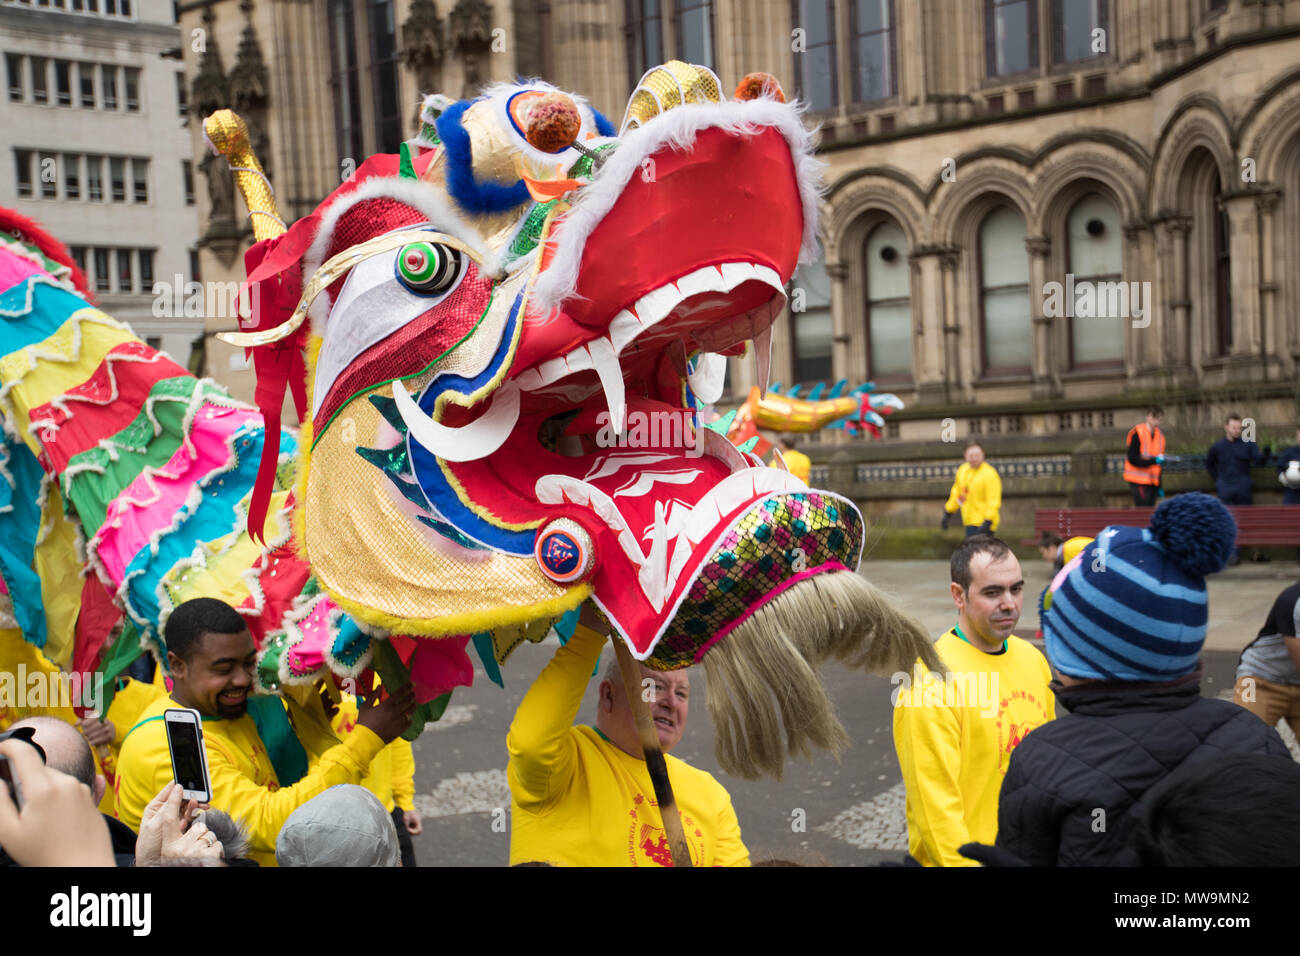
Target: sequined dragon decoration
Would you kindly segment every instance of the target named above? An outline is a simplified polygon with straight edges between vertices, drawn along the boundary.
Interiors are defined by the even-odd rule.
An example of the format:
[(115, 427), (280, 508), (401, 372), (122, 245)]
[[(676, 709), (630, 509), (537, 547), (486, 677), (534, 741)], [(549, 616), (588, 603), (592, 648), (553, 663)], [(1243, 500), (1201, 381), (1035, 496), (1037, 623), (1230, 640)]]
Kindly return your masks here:
[[(256, 411), (232, 401), (210, 382), (189, 377), (32, 262), (9, 271), (0, 319), (7, 325), (0, 391), (11, 455), (23, 456), (27, 484), (50, 492), (22, 527), (33, 542), (51, 516), (75, 523), (97, 580), (152, 647), (171, 607), (193, 594), (223, 595), (246, 615), (260, 646), (263, 689), (273, 691), (372, 666), (409, 674), (422, 702), (472, 680), (471, 645), (492, 675), (521, 640), (540, 640), (561, 617), (592, 598), (635, 658), (662, 670), (704, 664), (721, 766), (736, 775), (780, 774), (788, 756), (847, 741), (816, 671), (826, 659), (881, 673), (939, 664), (924, 630), (857, 575), (864, 521), (852, 502), (764, 464), (697, 420), (700, 405), (718, 399), (726, 356), (753, 355), (766, 382), (771, 338), (795, 263), (815, 255), (819, 177), (810, 133), (770, 76), (752, 75), (726, 100), (710, 70), (672, 61), (645, 74), (617, 130), (582, 99), (539, 82), (489, 87), (472, 102), (426, 98), (420, 132), (399, 154), (371, 156), (310, 215), (286, 228), (238, 117), (226, 111), (207, 118), (206, 135), (235, 170), (259, 239), (245, 257), (253, 309), (242, 330), (221, 337), (250, 351), (258, 377)], [(301, 413), (300, 433), (277, 426), (286, 393)], [(21, 582), (0, 562), (17, 613)]]

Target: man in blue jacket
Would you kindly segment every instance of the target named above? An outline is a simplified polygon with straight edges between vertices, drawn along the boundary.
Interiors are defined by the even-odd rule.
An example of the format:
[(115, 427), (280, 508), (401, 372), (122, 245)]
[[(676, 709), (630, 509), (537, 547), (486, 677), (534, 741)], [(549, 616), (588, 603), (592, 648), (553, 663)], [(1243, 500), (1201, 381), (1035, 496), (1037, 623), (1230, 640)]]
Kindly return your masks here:
[(1228, 416), (1224, 426), (1225, 436), (1214, 443), (1207, 454), (1206, 467), (1214, 482), (1218, 498), (1226, 505), (1252, 505), (1252, 490), (1251, 469), (1264, 463), (1270, 455), (1270, 449), (1261, 450), (1254, 441), (1246, 441), (1241, 438), (1243, 427), (1241, 416), (1235, 413)]

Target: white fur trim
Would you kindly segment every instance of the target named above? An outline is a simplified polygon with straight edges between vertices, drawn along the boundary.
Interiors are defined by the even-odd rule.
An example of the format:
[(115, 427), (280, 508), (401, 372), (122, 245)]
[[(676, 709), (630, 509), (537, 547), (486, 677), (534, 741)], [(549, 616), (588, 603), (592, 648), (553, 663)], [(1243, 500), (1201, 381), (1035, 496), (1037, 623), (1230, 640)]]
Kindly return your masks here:
[(688, 152), (700, 131), (717, 128), (736, 135), (753, 135), (768, 126), (780, 131), (791, 148), (802, 203), (804, 224), (800, 262), (814, 261), (818, 254), (818, 203), (823, 187), (820, 174), (825, 165), (814, 156), (814, 133), (803, 125), (798, 108), (766, 97), (748, 101), (683, 105), (654, 118), (648, 125), (629, 131), (598, 172), (591, 186), (584, 187), (554, 232), (555, 254), (548, 268), (539, 275), (532, 289), (533, 311), (548, 312), (564, 303), (575, 292), (582, 255), (587, 239), (613, 207), (645, 158), (666, 147)]
[[(323, 262), (339, 220), (346, 212), (363, 201), (383, 197), (393, 198), (424, 214), (427, 222), (439, 230), (464, 242), (474, 253), (479, 264), (489, 259), (492, 253), (484, 245), (479, 235), (461, 216), (438, 188), (422, 180), (413, 180), (392, 176), (370, 178), (352, 192), (331, 204), (325, 212), (316, 236), (303, 258), (302, 275), (304, 289)], [(326, 292), (314, 300), (309, 311), (315, 330), (320, 334), (331, 309), (331, 298)], [(404, 230), (415, 228), (413, 224), (397, 227)]]

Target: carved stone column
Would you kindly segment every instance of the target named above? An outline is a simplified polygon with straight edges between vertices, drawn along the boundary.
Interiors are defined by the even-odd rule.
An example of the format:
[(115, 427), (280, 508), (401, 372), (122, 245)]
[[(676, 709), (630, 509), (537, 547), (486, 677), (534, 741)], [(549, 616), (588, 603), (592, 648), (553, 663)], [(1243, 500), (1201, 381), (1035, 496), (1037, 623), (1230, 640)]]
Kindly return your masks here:
[(441, 91), (441, 78), (440, 73), (445, 42), (443, 24), (431, 0), (412, 0), (409, 15), (402, 27), (402, 61), (414, 73), (418, 90), (421, 96)]
[(963, 361), (961, 330), (957, 318), (957, 273), (961, 258), (959, 250), (951, 250), (940, 255), (943, 288), (942, 303), (944, 354), (943, 361), (946, 401), (951, 402), (961, 398), (969, 399), (973, 397), (971, 386), (973, 371), (969, 356)]
[(1165, 248), (1165, 259), (1168, 263), (1167, 306), (1166, 314), (1170, 325), (1165, 341), (1165, 359), (1169, 368), (1179, 370), (1199, 368), (1202, 353), (1201, 337), (1191, 324), (1191, 299), (1187, 270), (1187, 241), (1192, 223), (1191, 216), (1175, 215), (1165, 220), (1157, 238)]
[(865, 365), (860, 366), (855, 360), (853, 336), (850, 330), (850, 295), (847, 287), (848, 267), (842, 262), (826, 262), (825, 269), (831, 283), (830, 304), (832, 323), (832, 364), (831, 381), (843, 376), (855, 380), (861, 371), (865, 375)]
[(945, 325), (945, 281), (949, 268), (944, 265), (945, 258), (955, 258), (955, 250), (944, 246), (919, 246), (909, 257), (913, 270), (913, 281), (911, 287), (913, 321), (915, 326), (913, 366), (919, 403), (947, 401), (948, 370)]
[(491, 72), (486, 62), (492, 45), (492, 7), (484, 0), (457, 0), (448, 18), (449, 36), (452, 45), (464, 60), (464, 81), (461, 98), (469, 99), (478, 95), (481, 87), (491, 79)]
[(1287, 363), (1289, 359), (1283, 329), (1276, 314), (1278, 285), (1277, 266), (1275, 255), (1276, 208), (1281, 197), (1280, 189), (1270, 189), (1256, 195), (1256, 206), (1259, 218), (1259, 286), (1261, 329), (1261, 352), (1269, 366), (1275, 367), (1277, 361)]
[(1257, 191), (1240, 191), (1222, 196), (1220, 201), (1228, 216), (1229, 236), (1232, 341), (1231, 356), (1236, 364), (1242, 360), (1258, 360), (1260, 354), (1261, 334), (1259, 285), (1259, 240)]

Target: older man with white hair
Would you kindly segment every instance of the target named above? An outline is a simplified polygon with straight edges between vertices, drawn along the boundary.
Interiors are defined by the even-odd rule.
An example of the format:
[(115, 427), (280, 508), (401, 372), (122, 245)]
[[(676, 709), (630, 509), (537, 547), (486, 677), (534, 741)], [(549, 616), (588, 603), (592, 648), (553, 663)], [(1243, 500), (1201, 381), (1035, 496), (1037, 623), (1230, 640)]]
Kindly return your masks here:
[[(534, 862), (581, 866), (635, 866), (672, 865), (668, 841), (617, 659), (610, 662), (601, 680), (594, 726), (573, 726), (587, 684), (606, 643), (606, 625), (591, 604), (586, 605), (574, 634), (537, 678), (519, 706), (507, 738), (509, 757), (507, 773), (512, 797), (511, 864)], [(697, 866), (748, 865), (749, 860), (728, 792), (709, 774), (667, 754), (683, 737), (689, 708), (690, 682), (686, 670), (656, 671), (641, 664), (639, 675), (665, 758), (692, 863)]]

